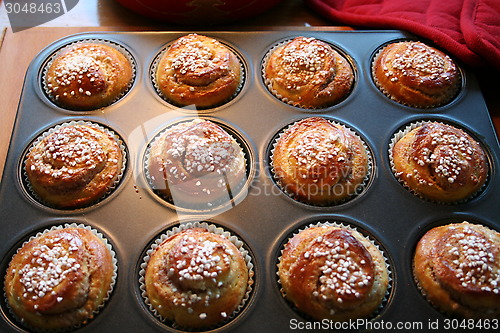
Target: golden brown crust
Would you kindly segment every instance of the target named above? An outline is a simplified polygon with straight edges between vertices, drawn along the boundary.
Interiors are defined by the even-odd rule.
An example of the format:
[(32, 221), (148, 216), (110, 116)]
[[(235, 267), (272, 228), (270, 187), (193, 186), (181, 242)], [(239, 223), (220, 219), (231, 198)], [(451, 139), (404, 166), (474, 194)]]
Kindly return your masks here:
[(388, 271), (383, 255), (370, 241), (356, 231), (332, 226), (320, 226), (306, 229), (295, 235), (285, 246), (278, 267), (278, 273), (283, 292), (286, 298), (296, 306), (299, 310), (317, 320), (328, 319), (341, 321), (368, 317), (375, 312), (382, 302), (388, 288)]
[(486, 155), (480, 144), (464, 131), (453, 126), (435, 122), (430, 122), (413, 129), (394, 145), (392, 154), (396, 176), (405, 183), (405, 185), (419, 195), (438, 202), (455, 202), (466, 199), (478, 191), (486, 181), (488, 174), (488, 167)]
[(180, 106), (194, 105), (200, 108), (206, 108), (219, 105), (229, 100), (237, 92), (242, 80), (242, 66), (237, 56), (231, 50), (215, 39), (202, 35), (190, 34), (180, 38), (173, 43), (162, 56), (157, 67), (156, 82), (160, 91), (168, 101)]
[(414, 275), (418, 284), (429, 301), (445, 313), (472, 318), (498, 318), (500, 314), (500, 233), (480, 225), (463, 222), (433, 228), (422, 237), (417, 245), (414, 258)]
[(79, 42), (64, 48), (56, 57), (51, 64), (45, 76), (46, 85), (49, 95), (59, 106), (73, 110), (94, 110), (109, 105), (120, 97), (128, 88), (133, 77), (132, 65), (125, 55), (110, 45), (98, 43)]
[(333, 105), (344, 99), (351, 90), (354, 79), (353, 71), (348, 61), (328, 44), (314, 38), (296, 37), (291, 41), (279, 47), (271, 53), (265, 64), (264, 75), (267, 84), (272, 92), (284, 101), (293, 102), (298, 106), (306, 108), (320, 108)]
[(207, 120), (195, 119), (195, 120), (178, 124), (169, 128), (157, 139), (153, 143), (150, 150), (147, 166), (153, 188), (182, 206), (196, 206), (208, 208), (218, 201), (229, 200), (238, 193), (246, 177), (246, 166), (245, 157), (242, 149), (231, 135), (215, 123)]
[(461, 84), (459, 71), (453, 61), (444, 53), (423, 43), (407, 41), (390, 44), (376, 55), (373, 66), (373, 72), (375, 83), (386, 95), (399, 102), (410, 106), (423, 108), (440, 106), (450, 101), (456, 94)]
[(93, 317), (95, 311), (101, 306), (108, 297), (114, 273), (114, 267), (111, 254), (105, 244), (92, 231), (81, 228), (67, 228), (60, 230), (53, 230), (31, 240), (22, 246), (13, 257), (8, 268), (5, 280), (5, 292), (9, 306), (13, 312), (24, 324), (37, 329), (61, 329), (74, 327)]
[(242, 254), (234, 244), (224, 237), (208, 231), (202, 228), (191, 228), (176, 234), (163, 241), (152, 253), (145, 274), (145, 283), (148, 301), (160, 315), (182, 327), (189, 328), (208, 328), (218, 324), (229, 318), (238, 308), (246, 294), (249, 281), (249, 272)]
[(56, 208), (76, 208), (88, 205), (102, 198), (106, 193), (116, 182), (122, 171), (123, 156), (121, 148), (113, 136), (105, 130), (92, 125), (80, 124), (73, 125), (63, 125), (36, 144), (27, 155), (25, 169), (31, 188), (44, 203)]
[(366, 177), (369, 169), (367, 152), (361, 140), (349, 130), (340, 125), (334, 124), (326, 119), (318, 117), (311, 117), (302, 120), (289, 127), (279, 138), (274, 150), (272, 158), (272, 165), (281, 187), (300, 201), (307, 203), (320, 205), (335, 204), (356, 194)]

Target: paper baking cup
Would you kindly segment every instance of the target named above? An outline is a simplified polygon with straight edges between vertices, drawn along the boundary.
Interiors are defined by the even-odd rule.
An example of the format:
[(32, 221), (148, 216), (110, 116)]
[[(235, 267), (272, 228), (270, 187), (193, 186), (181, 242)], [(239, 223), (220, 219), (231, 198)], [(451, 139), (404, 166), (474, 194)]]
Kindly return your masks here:
[[(49, 69), (53, 62), (59, 55), (63, 51), (72, 46), (76, 44), (83, 43), (96, 43), (106, 45), (113, 47), (122, 53), (126, 57), (130, 64), (132, 68), (132, 77), (127, 87), (123, 92), (107, 105), (101, 106), (95, 109), (94, 110), (98, 110), (111, 105), (115, 103), (125, 96), (131, 89), (136, 77), (136, 64), (135, 60), (132, 55), (125, 47), (120, 44), (113, 42), (109, 40), (99, 39), (84, 39), (73, 42), (62, 47), (60, 49), (50, 56), (47, 62), (44, 66), (42, 72), (42, 87), (45, 94), (53, 103), (59, 106), (58, 102), (55, 98), (51, 96), (50, 90), (46, 81), (46, 76)], [(92, 110), (75, 110), (69, 109), (67, 110), (81, 112), (90, 111), (94, 111)]]
[(171, 322), (159, 314), (150, 302), (146, 291), (145, 280), (146, 269), (150, 259), (151, 254), (168, 238), (185, 230), (195, 228), (203, 228), (210, 232), (221, 236), (227, 239), (237, 247), (242, 255), (248, 269), (249, 278), (246, 292), (240, 304), (236, 310), (224, 320), (214, 327), (210, 327), (205, 330), (211, 330), (226, 325), (240, 314), (250, 298), (253, 289), (254, 279), (254, 266), (251, 255), (245, 247), (245, 243), (236, 236), (220, 227), (207, 222), (186, 222), (179, 225), (168, 230), (155, 240), (148, 250), (143, 258), (143, 262), (140, 267), (139, 276), (139, 288), (143, 299), (147, 307), (152, 314), (163, 323), (175, 329), (190, 331), (197, 331), (187, 327), (181, 327), (174, 322)]
[[(156, 78), (156, 74), (158, 69), (158, 65), (163, 56), (168, 50), (170, 45), (160, 51), (153, 61), (150, 71), (150, 78), (152, 82), (154, 88), (157, 94), (165, 101), (171, 104), (180, 108), (189, 108), (191, 105), (181, 105), (176, 103), (163, 94), (157, 82)], [(244, 64), (242, 59), (238, 52), (234, 51), (231, 47), (219, 41), (223, 45), (231, 52), (235, 55), (238, 60), (240, 64), (241, 73), (240, 82), (233, 95), (227, 99), (217, 104), (211, 106), (205, 107), (196, 107), (197, 111), (207, 110), (221, 106), (231, 101), (240, 93), (244, 83), (246, 79), (246, 72)]]
[(289, 125), (280, 131), (278, 135), (275, 138), (272, 144), (272, 148), (270, 152), (269, 161), (271, 174), (275, 182), (280, 189), (291, 198), (297, 201), (311, 206), (322, 207), (328, 207), (340, 205), (352, 200), (365, 192), (372, 176), (373, 164), (373, 158), (371, 152), (366, 143), (355, 131), (341, 123), (331, 120), (329, 120), (331, 124), (340, 126), (358, 138), (362, 142), (368, 158), (368, 166), (365, 178), (357, 187), (356, 193), (354, 193), (345, 198), (334, 203), (326, 204), (323, 205), (310, 203), (302, 201), (293, 193), (287, 190), (286, 186), (284, 185), (276, 174), (274, 167), (274, 151), (278, 142), (283, 137), (284, 133), (299, 122), (308, 118), (303, 118)]
[(102, 241), (108, 250), (112, 257), (113, 273), (112, 279), (106, 297), (100, 305), (93, 311), (92, 315), (77, 325), (59, 329), (41, 329), (36, 327), (32, 327), (25, 323), (23, 319), (18, 318), (8, 303), (4, 284), (4, 299), (10, 314), (17, 322), (31, 331), (46, 333), (65, 332), (72, 331), (86, 325), (91, 320), (102, 310), (111, 296), (115, 286), (117, 277), (118, 265), (115, 252), (112, 246), (103, 234), (90, 226), (78, 223), (65, 223), (67, 224), (54, 226), (48, 229), (43, 230), (32, 236), (19, 247), (16, 253), (29, 242), (53, 230), (60, 230), (70, 228), (79, 228), (89, 230)]
[(127, 157), (125, 144), (121, 138), (114, 132), (110, 129), (96, 123), (81, 120), (79, 121), (72, 121), (54, 126), (43, 133), (31, 144), (28, 150), (23, 156), (22, 171), (22, 181), (27, 190), (28, 194), (34, 198), (38, 202), (48, 207), (58, 209), (54, 207), (49, 203), (45, 202), (32, 188), (26, 172), (26, 165), (27, 157), (31, 150), (39, 144), (45, 138), (62, 128), (67, 126), (82, 125), (91, 126), (102, 131), (103, 131), (112, 136), (119, 146), (122, 154), (122, 163), (121, 170), (115, 181), (102, 197), (93, 202), (78, 208), (67, 208), (62, 210), (68, 210), (84, 208), (92, 206), (102, 201), (112, 193), (116, 189), (124, 175), (127, 164)]
[[(483, 186), (470, 196), (467, 198), (458, 201), (452, 202), (444, 202), (430, 199), (413, 190), (407, 183), (398, 176), (398, 172), (396, 170), (393, 158), (393, 149), (396, 143), (400, 140), (407, 134), (414, 129), (422, 126), (429, 123), (440, 123), (446, 125), (450, 125), (439, 121), (424, 120), (420, 121), (417, 121), (408, 125), (403, 129), (395, 133), (393, 137), (390, 142), (388, 152), (391, 169), (396, 179), (410, 192), (419, 198), (425, 201), (443, 205), (456, 205), (465, 203), (473, 199), (483, 192), (486, 188), (488, 183), (489, 177), (491, 170), (491, 166), (487, 158), (488, 174)], [(467, 131), (455, 125), (451, 125), (452, 126), (463, 130), (470, 135)], [(481, 142), (477, 140), (471, 135), (480, 145), (482, 147), (484, 147)]]
[[(267, 63), (271, 55), (278, 49), (284, 46), (294, 39), (288, 39), (273, 46), (266, 54), (263, 59), (261, 69), (261, 74), (265, 85), (271, 94), (279, 100), (289, 105), (300, 108), (304, 109), (313, 110), (318, 110), (327, 108), (332, 106), (338, 104), (347, 98), (352, 90), (355, 82), (355, 77), (351, 87), (351, 91), (347, 94), (341, 99), (336, 102), (329, 105), (318, 107), (314, 107), (303, 105), (299, 102), (291, 100), (283, 96), (273, 89), (272, 85), (272, 81), (267, 77), (266, 72)], [(355, 72), (351, 64), (342, 52), (326, 41), (319, 40), (331, 46), (341, 57), (345, 58), (351, 67), (354, 78), (355, 76)]]
[[(382, 47), (377, 51), (372, 60), (371, 67), (371, 73), (373, 81), (378, 89), (387, 97), (392, 100), (402, 105), (415, 108), (424, 109), (430, 109), (440, 107), (450, 103), (458, 94), (462, 88), (462, 84), (458, 85), (455, 90), (450, 93), (446, 101), (439, 104), (435, 104), (427, 106), (414, 105), (401, 100), (396, 97), (391, 95), (388, 91), (385, 90), (383, 85), (377, 80), (375, 72), (375, 66), (376, 62), (384, 49), (388, 46), (394, 44), (399, 42), (394, 42), (395, 43), (390, 43)], [(461, 73), (456, 63), (455, 64), (459, 77), (459, 81), (461, 81)], [(403, 42), (405, 41), (398, 41)]]
[(371, 237), (360, 231), (355, 227), (349, 224), (345, 224), (344, 222), (340, 222), (332, 221), (334, 222), (325, 221), (321, 222), (312, 223), (295, 231), (281, 246), (280, 251), (280, 255), (277, 259), (276, 270), (276, 280), (281, 294), (291, 308), (296, 312), (306, 319), (312, 319), (306, 314), (296, 308), (294, 304), (287, 299), (285, 291), (282, 289), (282, 285), (279, 276), (279, 265), (281, 261), (284, 248), (290, 241), (294, 237), (304, 230), (314, 227), (334, 227), (341, 228), (356, 232), (363, 236), (367, 240), (377, 248), (382, 255), (384, 259), (388, 274), (388, 285), (384, 297), (381, 301), (377, 309), (368, 317), (365, 319), (371, 320), (381, 313), (384, 308), (388, 303), (393, 288), (392, 284), (393, 282), (391, 266), (387, 257), (384, 252), (376, 242)]
[[(235, 137), (232, 133), (232, 130), (228, 131), (225, 127), (221, 127), (224, 131), (230, 135), (238, 145), (243, 152), (245, 160), (245, 169), (246, 175), (240, 184), (231, 189), (232, 195), (229, 202), (226, 197), (219, 200), (211, 201), (207, 201), (205, 206), (197, 205), (190, 205), (187, 203), (174, 202), (173, 198), (155, 189), (153, 180), (148, 168), (151, 148), (155, 143), (159, 139), (171, 128), (184, 122), (177, 122), (168, 125), (153, 138), (147, 146), (145, 151), (143, 167), (145, 177), (149, 186), (157, 196), (164, 200), (169, 204), (181, 209), (192, 209), (200, 211), (208, 210), (207, 211), (215, 210), (233, 201), (242, 191), (249, 177), (248, 162), (250, 158), (248, 150), (242, 147), (240, 142)], [(220, 126), (220, 123), (212, 122), (217, 125)], [(191, 120), (187, 120), (186, 122), (193, 121)]]

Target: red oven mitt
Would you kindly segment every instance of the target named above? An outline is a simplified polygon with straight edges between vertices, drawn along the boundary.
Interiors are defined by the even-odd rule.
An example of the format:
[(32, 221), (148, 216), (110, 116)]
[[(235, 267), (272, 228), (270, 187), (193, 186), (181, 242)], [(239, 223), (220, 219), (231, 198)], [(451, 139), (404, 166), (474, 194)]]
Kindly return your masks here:
[(465, 63), (472, 66), (492, 66), (500, 70), (500, 0), (305, 0), (305, 2), (322, 15), (336, 22), (352, 26), (395, 29), (405, 30), (433, 41), (436, 45), (444, 49)]

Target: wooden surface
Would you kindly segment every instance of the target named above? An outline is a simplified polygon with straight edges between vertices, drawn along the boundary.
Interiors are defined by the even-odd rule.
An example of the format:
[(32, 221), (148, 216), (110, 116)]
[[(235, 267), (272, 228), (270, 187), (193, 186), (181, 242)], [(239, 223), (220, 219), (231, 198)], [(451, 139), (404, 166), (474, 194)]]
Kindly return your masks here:
[[(177, 30), (196, 31), (197, 27), (188, 27), (170, 26), (163, 23), (141, 17), (128, 10), (111, 0), (81, 0), (75, 8), (66, 14), (39, 27), (13, 33), (9, 26), (9, 23), (3, 3), (0, 8), (0, 99), (1, 103), (0, 120), (0, 175), (2, 174), (7, 151), (16, 114), (25, 74), (31, 60), (48, 44), (60, 38), (75, 33), (89, 31), (167, 30)], [(286, 0), (266, 13), (255, 18), (234, 24), (220, 27), (207, 27), (216, 30), (241, 30), (284, 29), (291, 27), (310, 29), (321, 29), (327, 25), (330, 30), (334, 24), (324, 19), (307, 8), (301, 0)], [(498, 132), (500, 128), (500, 81), (494, 79), (499, 77), (490, 69), (482, 69), (477, 72), (484, 96)], [(346, 27), (333, 27), (333, 29), (351, 29)]]

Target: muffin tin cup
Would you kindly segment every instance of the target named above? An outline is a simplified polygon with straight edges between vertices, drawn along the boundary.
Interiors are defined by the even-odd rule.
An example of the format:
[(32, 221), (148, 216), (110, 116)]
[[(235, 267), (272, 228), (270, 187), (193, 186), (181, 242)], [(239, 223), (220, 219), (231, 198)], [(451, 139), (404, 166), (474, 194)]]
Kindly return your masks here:
[[(143, 166), (146, 182), (154, 193), (156, 195), (163, 200), (175, 210), (181, 210), (201, 212), (211, 212), (220, 210), (225, 208), (226, 206), (235, 204), (239, 202), (244, 191), (247, 183), (251, 181), (252, 175), (250, 168), (252, 157), (247, 144), (242, 144), (235, 136), (233, 132), (234, 130), (215, 121), (212, 121), (215, 124), (222, 127), (235, 141), (243, 152), (245, 159), (245, 169), (246, 175), (240, 183), (230, 189), (231, 190), (227, 197), (216, 200), (208, 201), (202, 205), (190, 205), (184, 202), (175, 202), (174, 198), (170, 197), (154, 188), (154, 181), (153, 181), (148, 169), (151, 148), (155, 143), (155, 142), (161, 138), (163, 134), (171, 128), (184, 122), (187, 122), (194, 119), (187, 118), (181, 121), (170, 123), (153, 138), (146, 147)], [(206, 120), (211, 120), (207, 118)]]
[[(319, 222), (313, 223), (298, 229), (289, 237), (284, 241), (279, 251), (282, 255), (285, 246), (290, 240), (304, 230), (315, 227), (334, 227), (341, 228), (356, 232), (363, 236), (382, 254), (388, 274), (388, 285), (384, 297), (376, 310), (367, 318), (358, 318), (363, 319), (371, 320), (381, 313), (388, 302), (393, 289), (392, 282), (393, 283), (391, 266), (387, 257), (384, 252), (371, 236), (367, 235), (354, 226), (345, 222), (333, 221), (331, 222), (325, 221), (323, 222)], [(282, 288), (278, 273), (278, 266), (282, 259), (281, 255), (277, 258), (276, 275), (277, 283), (282, 296), (293, 310), (303, 317), (311, 320), (308, 315), (303, 313), (287, 300), (285, 291)]]
[[(487, 164), (489, 169), (487, 177), (483, 185), (477, 191), (472, 194), (467, 198), (453, 202), (444, 202), (433, 200), (422, 195), (414, 190), (406, 184), (403, 180), (398, 177), (394, 162), (393, 155), (393, 150), (396, 143), (400, 140), (407, 134), (414, 129), (428, 123), (437, 122), (443, 124), (447, 124), (443, 121), (419, 120), (406, 125), (404, 129), (402, 129), (395, 133), (390, 142), (388, 151), (389, 159), (390, 166), (394, 176), (403, 187), (416, 196), (421, 199), (433, 203), (443, 205), (458, 205), (466, 203), (472, 200), (481, 194), (486, 188), (488, 183), (489, 177), (491, 170), (491, 166), (488, 161)], [(485, 146), (479, 141), (477, 142), (483, 147)], [(462, 128), (455, 125), (451, 125), (460, 129)], [(467, 130), (463, 129), (464, 131), (469, 132)]]
[(460, 76), (459, 80), (460, 84), (453, 93), (449, 95), (448, 101), (438, 104), (426, 106), (413, 105), (401, 100), (394, 96), (384, 89), (383, 85), (377, 80), (375, 73), (375, 65), (379, 57), (385, 48), (390, 45), (395, 43), (409, 41), (416, 41), (407, 39), (408, 40), (404, 40), (394, 41), (383, 46), (377, 51), (373, 57), (371, 64), (371, 75), (374, 83), (379, 90), (388, 98), (395, 102), (408, 107), (419, 109), (423, 111), (430, 111), (435, 108), (442, 107), (453, 102), (454, 98), (455, 100), (463, 87), (462, 77), (460, 68), (456, 62), (452, 60), (457, 68), (457, 71)]
[(287, 39), (276, 44), (268, 50), (262, 62), (261, 67), (261, 74), (265, 85), (268, 90), (274, 97), (282, 102), (301, 109), (315, 111), (319, 111), (336, 105), (342, 102), (349, 97), (356, 83), (356, 72), (352, 64), (343, 52), (334, 45), (330, 43), (323, 40), (319, 40), (329, 45), (342, 57), (347, 61), (352, 70), (353, 80), (351, 88), (348, 94), (338, 101), (329, 105), (324, 106), (320, 107), (311, 107), (306, 105), (302, 105), (300, 102), (294, 101), (284, 97), (275, 90), (272, 86), (272, 82), (267, 78), (266, 71), (267, 64), (270, 57), (275, 51), (284, 46), (288, 43), (292, 41), (292, 39)]
[(239, 53), (234, 50), (223, 42), (219, 41), (221, 43), (230, 51), (234, 53), (240, 64), (241, 76), (239, 84), (233, 95), (224, 101), (220, 102), (220, 103), (205, 107), (196, 107), (196, 105), (180, 105), (171, 100), (166, 96), (162, 92), (158, 84), (156, 79), (156, 75), (158, 68), (159, 63), (163, 56), (168, 50), (171, 44), (168, 45), (161, 50), (157, 55), (153, 61), (149, 73), (152, 84), (156, 93), (166, 102), (172, 105), (180, 108), (184, 110), (189, 111), (194, 107), (197, 112), (202, 112), (207, 113), (216, 108), (224, 105), (230, 102), (237, 97), (243, 88), (246, 78), (246, 71), (244, 63)]
[(278, 133), (272, 143), (272, 147), (269, 153), (270, 172), (274, 180), (281, 191), (297, 202), (314, 207), (331, 207), (338, 206), (353, 200), (363, 194), (368, 188), (373, 171), (373, 157), (371, 151), (368, 147), (367, 143), (352, 129), (345, 125), (333, 119), (323, 118), (329, 120), (334, 125), (340, 126), (359, 139), (362, 143), (368, 157), (368, 164), (365, 178), (360, 184), (356, 186), (356, 191), (347, 197), (334, 203), (322, 205), (309, 203), (302, 201), (293, 193), (287, 190), (287, 186), (283, 184), (277, 176), (273, 165), (274, 155), (274, 151), (278, 142), (282, 137), (286, 131), (305, 118), (304, 118), (287, 126)]
[[(416, 287), (421, 294), (424, 299), (438, 312), (447, 317), (460, 317), (456, 313), (452, 313), (444, 311), (445, 310), (441, 308), (430, 299), (428, 298), (427, 293), (421, 286), (416, 276), (414, 267), (415, 265), (414, 259), (415, 251), (412, 253), (411, 264), (412, 276)], [(444, 220), (437, 224), (427, 227), (425, 231), (421, 233), (414, 247), (415, 248), (418, 243), (423, 236), (428, 232), (433, 229), (437, 227), (441, 227), (452, 224), (460, 224), (465, 222), (476, 225), (480, 225), (486, 228), (499, 232), (499, 231), (479, 221), (471, 221), (467, 218), (463, 219), (456, 218)], [(486, 316), (485, 319), (487, 320), (491, 319)]]
[(39, 232), (32, 236), (20, 246), (16, 252), (26, 244), (34, 239), (39, 237), (51, 231), (57, 230), (61, 230), (69, 228), (82, 228), (90, 231), (102, 241), (111, 254), (113, 269), (113, 275), (107, 295), (103, 302), (93, 311), (92, 316), (84, 320), (84, 321), (77, 325), (59, 329), (41, 329), (36, 327), (32, 327), (27, 324), (20, 318), (19, 319), (10, 307), (5, 293), (5, 289), (3, 288), (4, 292), (3, 296), (10, 315), (15, 319), (20, 327), (25, 327), (31, 331), (43, 333), (68, 332), (84, 327), (89, 321), (93, 320), (106, 305), (112, 294), (116, 283), (118, 270), (118, 263), (115, 252), (112, 246), (105, 236), (97, 230), (90, 226), (80, 223), (66, 223), (62, 225), (56, 225)]
[[(65, 45), (51, 55), (44, 66), (42, 70), (41, 84), (45, 95), (49, 100), (57, 106), (69, 111), (81, 113), (83, 112), (99, 110), (112, 105), (116, 103), (124, 97), (131, 89), (135, 81), (137, 69), (135, 60), (130, 52), (122, 45), (111, 40), (99, 39), (81, 39)], [(45, 79), (48, 71), (54, 61), (62, 51), (78, 43), (97, 43), (113, 47), (122, 53), (128, 60), (132, 68), (132, 77), (126, 89), (112, 101), (108, 104), (95, 109), (87, 110), (75, 110), (60, 106), (59, 105), (56, 99), (51, 96), (50, 90)]]
[(60, 210), (72, 210), (91, 207), (101, 202), (114, 192), (119, 185), (125, 173), (127, 166), (127, 150), (123, 141), (114, 131), (97, 123), (83, 120), (76, 120), (56, 125), (39, 135), (30, 146), (23, 157), (22, 168), (21, 172), (22, 176), (21, 182), (27, 191), (27, 194), (37, 202), (47, 207), (55, 209), (60, 209), (54, 207), (49, 203), (45, 202), (32, 188), (26, 172), (26, 165), (27, 157), (31, 150), (35, 147), (44, 139), (58, 130), (64, 127), (78, 125), (82, 125), (91, 126), (105, 132), (111, 136), (118, 144), (122, 154), (122, 164), (121, 169), (117, 177), (113, 183), (104, 194), (93, 202), (87, 204), (81, 207), (75, 208), (65, 208)]
[(145, 282), (145, 277), (147, 266), (149, 262), (151, 254), (167, 239), (174, 235), (186, 230), (194, 228), (202, 228), (210, 232), (223, 237), (228, 240), (236, 246), (242, 255), (246, 264), (249, 278), (246, 292), (240, 304), (232, 314), (228, 315), (227, 319), (223, 321), (215, 327), (208, 327), (202, 331), (215, 329), (226, 325), (236, 318), (244, 309), (250, 298), (253, 290), (254, 280), (254, 266), (252, 258), (249, 252), (245, 247), (245, 243), (237, 236), (226, 230), (224, 228), (208, 222), (184, 222), (166, 231), (157, 238), (146, 252), (143, 258), (143, 262), (140, 266), (139, 277), (139, 288), (144, 302), (151, 313), (159, 320), (166, 325), (175, 329), (186, 331), (200, 331), (194, 330), (188, 327), (182, 327), (174, 322), (170, 322), (158, 313), (149, 300), (146, 289)]

